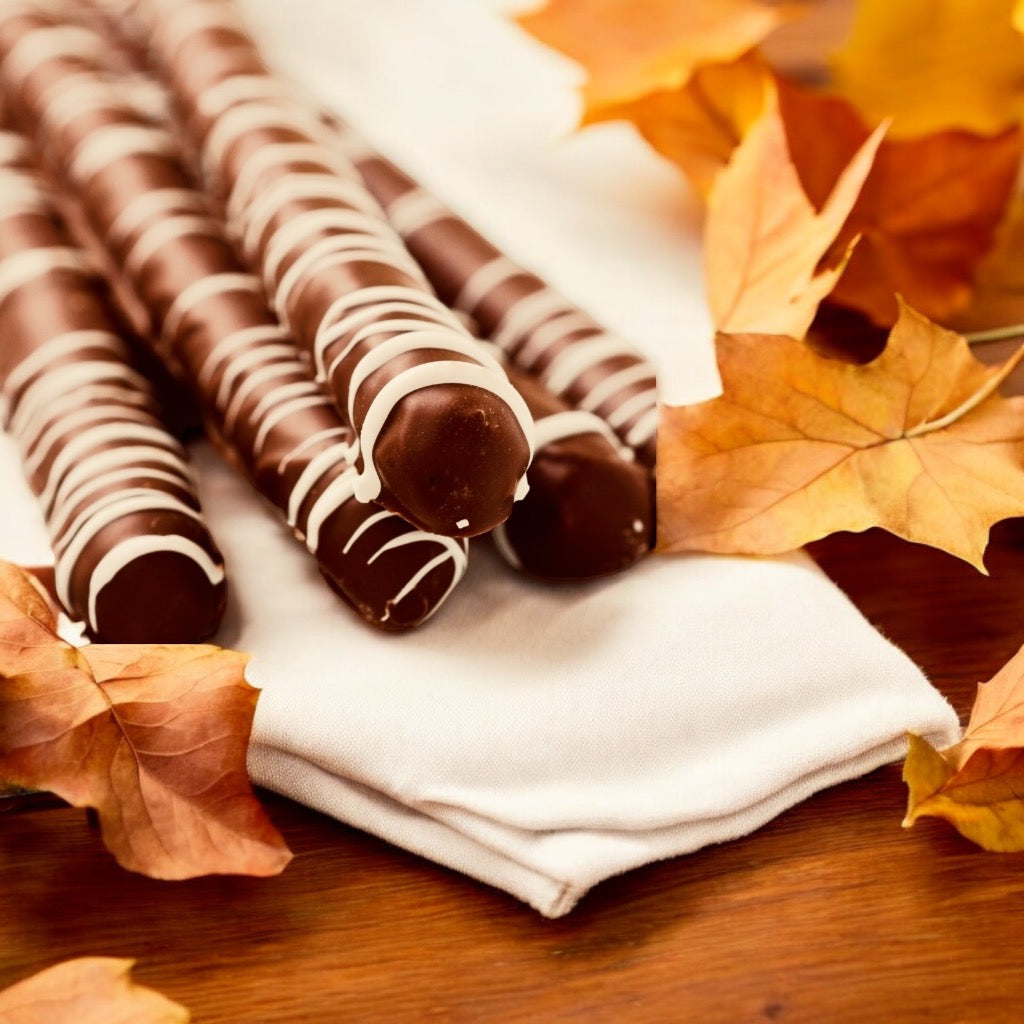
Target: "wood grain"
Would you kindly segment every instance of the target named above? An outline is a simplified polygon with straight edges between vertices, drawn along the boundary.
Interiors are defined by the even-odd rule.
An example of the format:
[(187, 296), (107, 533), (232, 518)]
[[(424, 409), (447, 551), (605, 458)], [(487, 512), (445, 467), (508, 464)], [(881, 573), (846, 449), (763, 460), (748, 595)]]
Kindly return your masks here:
[[(0, 987), (63, 958), (93, 953), (136, 957), (136, 976), (192, 1009), (196, 1022), (551, 1021), (1013, 1021), (1012, 1005), (1024, 998), (1020, 916), (1021, 856), (983, 854), (938, 821), (900, 829), (905, 795), (896, 765), (817, 795), (747, 838), (638, 870), (598, 886), (568, 918), (547, 922), (516, 900), (270, 795), (268, 808), (298, 856), (282, 877), (269, 880), (217, 878), (165, 885), (128, 874), (114, 866), (82, 812), (48, 805), (0, 815), (0, 874), (4, 893), (0, 929)], [(1024, 523), (1012, 522), (996, 528), (988, 578), (947, 556), (873, 531), (858, 537), (840, 535), (814, 545), (815, 556), (881, 630), (910, 653), (965, 714), (978, 681), (987, 678), (1024, 642)]]

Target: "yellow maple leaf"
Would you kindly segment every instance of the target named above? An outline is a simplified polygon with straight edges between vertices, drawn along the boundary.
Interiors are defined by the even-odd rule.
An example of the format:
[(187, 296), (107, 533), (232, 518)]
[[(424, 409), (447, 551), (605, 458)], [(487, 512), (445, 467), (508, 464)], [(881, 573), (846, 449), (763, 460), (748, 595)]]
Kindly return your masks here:
[(893, 117), (893, 137), (917, 136), (952, 128), (961, 128), (984, 134), (995, 133), (1019, 121), (1024, 113), (1024, 39), (1018, 27), (1022, 17), (1018, 0), (859, 0), (849, 37), (832, 61), (836, 88), (872, 120)]
[(884, 124), (871, 134), (837, 177), (819, 210), (807, 198), (789, 153), (785, 126), (774, 102), (745, 136), (710, 191), (704, 235), (704, 265), (708, 301), (714, 326), (721, 332), (782, 334), (803, 338), (822, 299), (833, 289), (846, 261), (842, 256), (833, 266), (821, 265), (854, 206), (886, 129)]
[(1024, 348), (998, 368), (978, 363), (962, 336), (943, 330), (904, 305), (882, 354), (864, 366), (828, 359), (789, 337), (762, 335), (719, 335), (717, 343), (723, 395), (692, 406), (662, 407), (658, 443), (658, 549), (663, 552), (700, 551), (757, 554), (782, 553), (839, 530), (859, 532), (876, 525), (908, 540), (941, 548), (985, 571), (983, 557), (990, 526), (999, 520), (1024, 514), (1024, 398), (1004, 399), (995, 390), (1024, 355)]
[(794, 3), (767, 4), (761, 0), (702, 0), (698, 3), (681, 3), (676, 0), (550, 0), (543, 8), (518, 16), (518, 23), (536, 38), (582, 65), (589, 75), (583, 89), (585, 120), (603, 119), (609, 109), (659, 90), (677, 89), (684, 85), (699, 64), (731, 61), (752, 48), (802, 8)]
[(653, 148), (678, 166), (701, 196), (707, 195), (715, 179), (749, 129), (764, 112), (773, 94), (773, 81), (771, 72), (755, 51), (749, 51), (733, 61), (698, 66), (683, 85), (677, 88), (656, 90), (629, 102), (605, 107), (601, 118), (630, 120)]
[(970, 719), (960, 742), (940, 752), (922, 739), (911, 735), (903, 775), (908, 787), (908, 808), (904, 823), (907, 828), (925, 816), (943, 818), (964, 835), (989, 851), (1024, 851), (1024, 647), (989, 681), (979, 686)]

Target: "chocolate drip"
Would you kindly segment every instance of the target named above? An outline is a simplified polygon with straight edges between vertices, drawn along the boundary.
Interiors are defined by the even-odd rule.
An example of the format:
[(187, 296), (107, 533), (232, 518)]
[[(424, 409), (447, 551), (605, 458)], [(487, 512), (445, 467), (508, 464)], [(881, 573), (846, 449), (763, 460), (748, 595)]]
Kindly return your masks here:
[(96, 638), (108, 642), (195, 642), (212, 635), (219, 623), (226, 603), (223, 561), (204, 523), (183, 449), (160, 420), (154, 388), (134, 363), (120, 325), (105, 304), (82, 251), (72, 244), (43, 182), (29, 163), (29, 149), (20, 136), (4, 131), (0, 135), (0, 337), (0, 382), (6, 405), (6, 427), (17, 442), (30, 485), (41, 501), (55, 556), (55, 590), (64, 608)]
[(310, 373), (308, 365), (268, 308), (262, 282), (242, 268), (218, 218), (207, 206), (183, 164), (173, 132), (164, 121), (146, 114), (138, 80), (117, 71), (108, 41), (88, 27), (61, 25), (39, 10), (29, 19), (0, 20), (0, 44), (9, 58), (0, 63), (0, 78), (27, 120), (47, 127), (45, 149), (77, 194), (92, 229), (124, 272), (124, 283), (150, 313), (162, 347), (200, 398), (214, 439), (280, 512), (313, 554), (326, 581), (368, 622), (393, 631), (420, 624), (439, 607), (466, 570), (466, 541), (423, 532), (381, 507), (355, 499), (360, 475), (352, 459), (354, 437)]
[(601, 416), (648, 467), (655, 464), (657, 403), (655, 369), (628, 343), (614, 336), (534, 274), (514, 262), (395, 165), (371, 149), (361, 138), (335, 118), (328, 119), (362, 176), (440, 296), (455, 309), (473, 317), (484, 334), (493, 340), (515, 364), (539, 378), (548, 388), (572, 404)]
[(504, 520), (525, 490), (525, 473), (533, 450), (530, 414), (502, 370), (432, 292), (423, 274), (317, 116), (265, 68), (228, 0), (156, 0), (136, 5), (135, 16), (149, 18), (144, 31), (157, 64), (201, 149), (204, 172), (217, 189), (244, 257), (262, 276), (275, 313), (302, 344), (357, 440), (358, 498), (377, 501), (425, 529), (458, 537), (483, 533)]

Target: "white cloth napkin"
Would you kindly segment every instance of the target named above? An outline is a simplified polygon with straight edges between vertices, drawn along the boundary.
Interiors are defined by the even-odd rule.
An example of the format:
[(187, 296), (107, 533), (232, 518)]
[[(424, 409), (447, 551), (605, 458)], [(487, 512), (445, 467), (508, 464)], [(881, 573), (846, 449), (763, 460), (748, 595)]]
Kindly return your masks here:
[[(509, 892), (551, 918), (568, 912), (594, 883), (640, 865), (743, 835), (822, 787), (862, 774), (901, 755), (908, 729), (945, 744), (958, 738), (955, 713), (909, 660), (878, 634), (805, 555), (763, 560), (700, 556), (652, 557), (634, 571), (596, 584), (550, 587), (527, 582), (497, 560), (484, 542), (473, 544), (469, 574), (437, 616), (413, 635), (381, 636), (355, 619), (322, 584), (311, 562), (274, 513), (201, 445), (195, 453), (206, 510), (229, 565), (232, 602), (219, 642), (253, 652), (250, 679), (262, 688), (250, 757), (253, 780), (410, 850)], [(573, 138), (573, 69), (530, 42), (481, 0), (307, 0), (302, 5), (246, 0), (241, 5), (269, 59), (344, 114), (371, 139), (508, 250), (657, 358), (672, 400), (713, 394), (717, 381), (701, 289), (694, 215), (678, 177), (619, 126)], [(20, 480), (12, 445), (0, 443), (0, 556), (31, 563), (47, 555), (37, 512)]]

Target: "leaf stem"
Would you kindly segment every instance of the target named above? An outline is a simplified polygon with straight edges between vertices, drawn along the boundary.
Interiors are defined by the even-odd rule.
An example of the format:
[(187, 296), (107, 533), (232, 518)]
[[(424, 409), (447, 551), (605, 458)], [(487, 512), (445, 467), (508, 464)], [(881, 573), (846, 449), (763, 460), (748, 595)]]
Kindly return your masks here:
[(1020, 323), (1002, 327), (968, 333), (963, 335), (968, 344), (973, 344), (1010, 339), (1024, 336), (1024, 323)]
[(956, 408), (935, 421), (927, 421), (905, 432), (905, 437), (910, 438), (941, 430), (956, 422), (989, 397), (1016, 367), (1024, 356), (1024, 345), (1022, 345), (1014, 353), (985, 384)]

